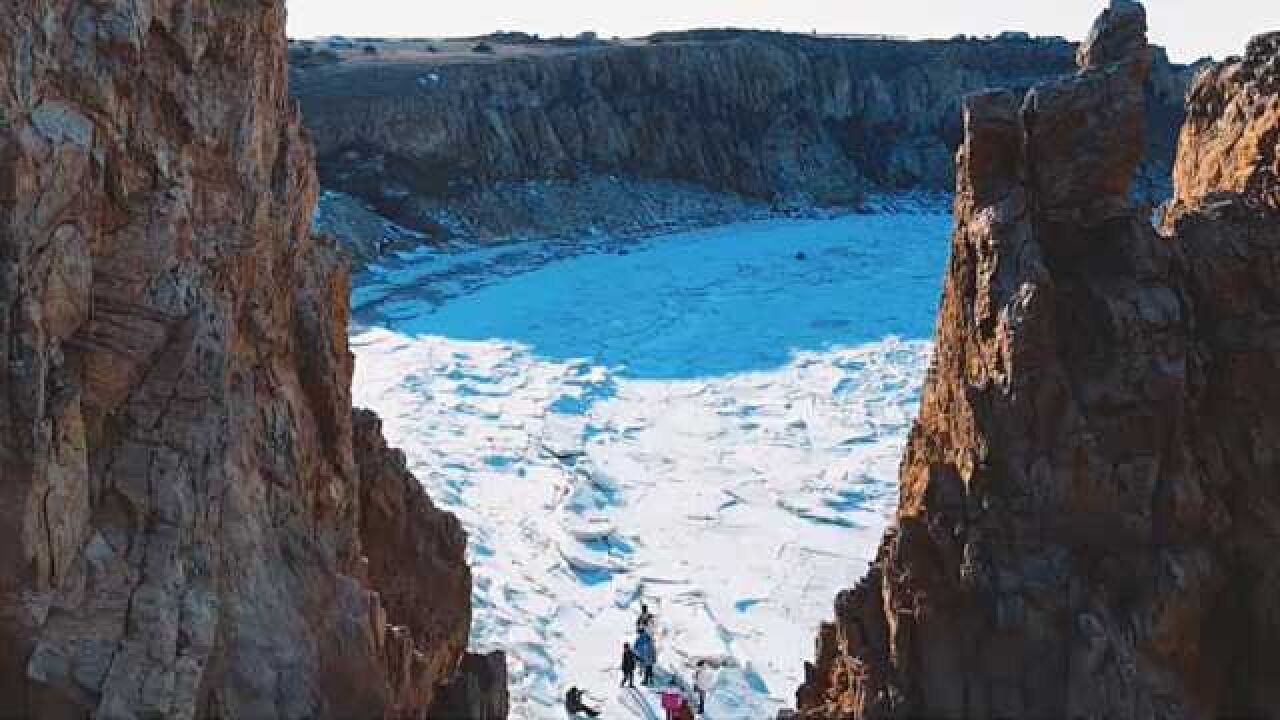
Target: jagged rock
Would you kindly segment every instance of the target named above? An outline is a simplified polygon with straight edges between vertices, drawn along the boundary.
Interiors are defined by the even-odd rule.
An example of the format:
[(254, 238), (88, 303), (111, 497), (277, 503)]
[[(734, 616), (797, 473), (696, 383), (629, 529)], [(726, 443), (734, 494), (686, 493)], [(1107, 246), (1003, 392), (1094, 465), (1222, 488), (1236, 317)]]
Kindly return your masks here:
[(1161, 237), (1128, 198), (1143, 121), (1140, 88), (1148, 66), (1142, 8), (1121, 0), (1104, 13), (1082, 52), (1079, 76), (1039, 85), (1025, 95), (993, 91), (967, 100), (965, 141), (959, 157), (955, 233), (939, 321), (934, 363), (902, 465), (899, 511), (865, 580), (836, 599), (836, 620), (820, 632), (817, 656), (797, 697), (802, 718), (961, 717), (1112, 717), (1139, 718), (1266, 717), (1280, 706), (1280, 620), (1275, 599), (1280, 591), (1280, 488), (1274, 481), (1280, 437), (1280, 310), (1280, 215), (1266, 201), (1277, 177), (1272, 154), (1255, 150), (1276, 132), (1275, 42), (1256, 40), (1247, 59), (1203, 74), (1192, 91), (1179, 162), (1177, 204)]
[[(324, 186), (357, 196), (402, 225), (427, 232), (446, 215), (463, 215), (480, 237), (541, 229), (547, 218), (595, 212), (597, 226), (618, 217), (643, 224), (646, 214), (626, 203), (629, 196), (651, 197), (656, 191), (643, 181), (684, 181), (704, 188), (778, 203), (851, 205), (869, 191), (923, 190), (948, 191), (953, 187), (953, 154), (962, 134), (959, 99), (966, 93), (988, 87), (1026, 85), (1071, 72), (1075, 46), (1067, 42), (834, 40), (773, 33), (727, 32), (674, 36), (655, 45), (597, 47), (561, 52), (532, 49), (527, 57), (498, 61), (399, 53), (395, 58), (295, 67), (292, 86), (317, 141)], [(1148, 89), (1152, 114), (1151, 161), (1141, 191), (1157, 202), (1164, 199), (1188, 73), (1158, 52), (1154, 60), (1161, 73)], [(631, 192), (614, 200), (600, 190), (620, 183)], [(574, 202), (583, 191), (593, 196), (587, 204)], [(555, 180), (549, 189), (532, 183)]]
[(496, 651), (486, 655), (467, 653), (453, 680), (441, 689), (429, 714), (430, 720), (504, 720), (507, 716), (509, 703), (506, 659), (504, 653)]
[(421, 717), (424, 709), (431, 707), (436, 686), (449, 680), (466, 648), (471, 619), (471, 575), (465, 559), (466, 537), (457, 518), (434, 507), (424, 490), (407, 468), (403, 452), (386, 446), (379, 418), (371, 411), (355, 410), (353, 417), (355, 454), (360, 476), (360, 531), (362, 547), (367, 557), (367, 578), (391, 621), (405, 626), (402, 642), (384, 653), (398, 669), (388, 674), (392, 680), (393, 716), (399, 718)]
[(1087, 37), (1078, 49), (1076, 61), (1079, 68), (1086, 71), (1106, 68), (1113, 65), (1131, 68), (1135, 75), (1145, 82), (1149, 74), (1152, 57), (1146, 38), (1146, 10), (1140, 3), (1133, 0), (1111, 0), (1108, 8), (1104, 9), (1091, 28)]
[(1280, 205), (1280, 130), (1280, 32), (1255, 37), (1250, 43), (1244, 57), (1215, 66), (1198, 79), (1188, 97), (1187, 120), (1180, 140), (1178, 156), (1174, 171), (1177, 188), (1176, 205), (1191, 206), (1199, 199), (1214, 192), (1244, 193), (1253, 202), (1275, 209)]
[[(0, 27), (0, 368), (0, 716), (30, 718), (376, 718), (395, 709), (384, 656), (386, 611), (361, 581), (360, 480), (352, 445), (347, 275), (332, 247), (313, 238), (309, 228), (317, 190), (311, 148), (288, 95), (283, 1), (138, 0), (120, 3), (27, 0), (7, 5)], [(436, 556), (419, 549), (400, 574), (441, 572), (451, 603), (465, 574), (452, 532)], [(443, 642), (411, 652), (415, 682), (431, 687), (448, 675), (461, 652), (459, 642)], [(432, 637), (466, 637), (466, 608), (433, 608), (440, 623)], [(404, 612), (392, 603), (390, 623), (417, 623), (428, 611)], [(376, 536), (367, 549), (375, 558), (383, 551)]]

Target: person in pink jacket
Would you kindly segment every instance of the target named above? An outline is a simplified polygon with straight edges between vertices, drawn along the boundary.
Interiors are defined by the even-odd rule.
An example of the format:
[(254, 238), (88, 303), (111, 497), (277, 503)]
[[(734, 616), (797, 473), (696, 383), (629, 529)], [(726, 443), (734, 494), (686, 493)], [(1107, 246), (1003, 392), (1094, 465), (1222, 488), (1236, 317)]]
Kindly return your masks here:
[(660, 695), (662, 707), (665, 713), (666, 720), (675, 720), (678, 712), (684, 704), (684, 695), (674, 688), (669, 688), (661, 691)]

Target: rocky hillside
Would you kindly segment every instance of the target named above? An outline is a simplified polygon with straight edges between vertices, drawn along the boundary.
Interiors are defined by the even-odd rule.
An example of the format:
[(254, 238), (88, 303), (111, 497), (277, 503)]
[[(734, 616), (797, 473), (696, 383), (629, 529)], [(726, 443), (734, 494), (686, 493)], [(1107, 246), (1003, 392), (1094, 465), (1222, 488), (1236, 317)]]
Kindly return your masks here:
[[(1061, 39), (1002, 38), (920, 42), (826, 38), (755, 32), (672, 34), (641, 42), (595, 44), (572, 51), (501, 45), (501, 55), (422, 52), (386, 42), (371, 55), (356, 50), (327, 63), (295, 62), (292, 86), (317, 145), (324, 187), (350, 194), (404, 226), (437, 235), (458, 231), (483, 237), (549, 230), (547, 216), (574, 227), (656, 224), (720, 207), (708, 198), (689, 208), (671, 199), (690, 189), (743, 197), (775, 205), (855, 205), (868, 192), (912, 190), (950, 191), (953, 186), (953, 154), (962, 136), (960, 101), (965, 94), (992, 86), (1023, 86), (1072, 71), (1075, 46)], [(1152, 124), (1142, 194), (1164, 199), (1188, 70), (1172, 66), (1158, 49), (1147, 93)]]
[(367, 415), (353, 428), (347, 341), (348, 279), (332, 248), (314, 239), (309, 228), (317, 191), (311, 148), (288, 96), (283, 0), (211, 3), (180, 0), (97, 3), (28, 0), (8, 5), (0, 27), (0, 342), (5, 360), (0, 373), (0, 716), (20, 718), (421, 718), (442, 683), (453, 684), (468, 633), (470, 581), (457, 522), (432, 506), (386, 449)]
[(865, 580), (836, 599), (836, 621), (824, 627), (798, 700), (804, 718), (963, 717), (1110, 717), (1143, 718), (1271, 717), (1279, 706), (1280, 486), (1275, 481), (1280, 456), (1280, 309), (1280, 165), (1280, 34), (1254, 39), (1246, 56), (1201, 75), (1190, 94), (1177, 167), (1177, 201), (1159, 234), (1128, 194), (1143, 135), (1143, 83), (1151, 69), (1141, 5), (1115, 0), (1080, 51), (1078, 75), (1021, 92), (990, 92), (967, 100), (952, 252), (937, 333), (937, 356), (903, 463), (898, 518)]

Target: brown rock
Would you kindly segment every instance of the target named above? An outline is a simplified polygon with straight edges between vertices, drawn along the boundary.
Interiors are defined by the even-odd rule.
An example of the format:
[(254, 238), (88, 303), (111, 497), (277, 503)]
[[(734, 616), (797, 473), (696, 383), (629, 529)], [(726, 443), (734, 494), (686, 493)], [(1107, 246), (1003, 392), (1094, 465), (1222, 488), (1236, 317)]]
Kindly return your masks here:
[(357, 409), (353, 415), (355, 455), (359, 468), (361, 495), (360, 527), (362, 547), (367, 556), (367, 581), (379, 594), (380, 604), (390, 622), (400, 625), (390, 631), (394, 641), (383, 654), (391, 661), (393, 717), (418, 717), (431, 706), (436, 685), (450, 680), (466, 648), (471, 619), (471, 575), (465, 559), (466, 537), (456, 517), (436, 509), (417, 480), (407, 469), (403, 452), (387, 447), (378, 417), (372, 412)]
[(1088, 35), (1077, 51), (1077, 65), (1083, 70), (1101, 69), (1114, 65), (1128, 66), (1145, 82), (1150, 71), (1152, 56), (1149, 50), (1146, 37), (1147, 28), (1145, 10), (1141, 4), (1133, 0), (1112, 0), (1097, 18)]
[[(351, 358), (346, 341), (348, 279), (333, 250), (309, 233), (316, 188), (311, 148), (287, 93), (285, 3), (155, 0), (115, 3), (26, 0), (8, 5), (0, 20), (0, 355), (0, 638), (0, 716), (52, 718), (371, 718), (399, 712), (401, 682), (390, 687), (378, 597), (361, 585), (360, 476), (353, 453), (350, 399)], [(456, 639), (409, 652), (412, 684), (430, 687), (451, 673), (467, 631), (463, 607), (392, 608), (391, 622), (414, 624), (434, 617), (424, 636)], [(408, 557), (399, 578), (440, 579), (450, 591), (438, 601), (456, 603), (466, 580), (456, 532), (436, 512), (423, 532), (441, 548)], [(385, 513), (429, 508), (421, 498), (379, 508)], [(384, 553), (377, 536), (368, 552)]]
[(507, 717), (509, 704), (506, 659), (504, 653), (496, 651), (487, 655), (467, 654), (453, 679), (441, 689), (429, 714), (430, 720), (502, 720)]
[(1280, 32), (1255, 37), (1250, 43), (1244, 58), (1226, 62), (1209, 69), (1198, 79), (1188, 97), (1187, 118), (1180, 140), (1178, 157), (1174, 172), (1177, 189), (1175, 203), (1192, 206), (1204, 196), (1214, 192), (1242, 193), (1252, 202), (1275, 209), (1280, 207), (1280, 81)]
[[(1141, 132), (1140, 88), (1147, 63), (1140, 8), (1115, 1), (1082, 50), (1079, 76), (1035, 87), (1022, 102), (1010, 92), (979, 95), (966, 103), (966, 139), (958, 160), (957, 223), (938, 327), (935, 360), (902, 466), (899, 512), (866, 579), (837, 599), (836, 622), (821, 631), (817, 657), (798, 696), (802, 718), (953, 717), (1112, 717), (1139, 718), (1266, 717), (1277, 708), (1280, 570), (1280, 495), (1271, 448), (1280, 445), (1280, 335), (1275, 332), (1279, 294), (1280, 216), (1259, 199), (1277, 176), (1252, 142), (1214, 143), (1219, 137), (1269, 136), (1255, 112), (1209, 118), (1194, 98), (1222, 97), (1221, 107), (1272, 108), (1279, 88), (1265, 79), (1222, 87), (1222, 68), (1199, 78), (1181, 147), (1252, 181), (1207, 180), (1189, 170), (1163, 238), (1127, 199)], [(1245, 66), (1275, 67), (1275, 50), (1253, 51)]]

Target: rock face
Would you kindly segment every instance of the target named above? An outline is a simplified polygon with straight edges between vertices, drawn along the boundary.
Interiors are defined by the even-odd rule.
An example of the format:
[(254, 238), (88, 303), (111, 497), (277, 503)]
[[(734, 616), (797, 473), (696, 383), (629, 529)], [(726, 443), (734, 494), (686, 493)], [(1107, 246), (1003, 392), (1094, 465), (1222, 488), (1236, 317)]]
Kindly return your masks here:
[(1243, 59), (1216, 66), (1197, 82), (1188, 97), (1186, 123), (1181, 136), (1175, 169), (1176, 205), (1185, 208), (1194, 206), (1197, 200), (1215, 192), (1240, 193), (1271, 209), (1280, 208), (1280, 71), (1280, 32), (1254, 38)]
[(509, 702), (506, 659), (502, 652), (494, 652), (487, 655), (467, 654), (452, 681), (440, 690), (430, 713), (431, 720), (501, 720), (507, 718)]
[[(708, 190), (778, 203), (852, 205), (868, 191), (949, 190), (953, 187), (953, 154), (962, 136), (960, 98), (985, 87), (1020, 86), (1072, 72), (1074, 46), (1061, 39), (1024, 39), (932, 41), (847, 40), (752, 32), (671, 35), (658, 44), (596, 46), (573, 52), (490, 61), (396, 54), (394, 47), (378, 57), (295, 67), (292, 85), (317, 144), (324, 186), (354, 195), (404, 226), (436, 234), (449, 227), (451, 214), (475, 220), (475, 235), (512, 233), (511, 217), (528, 218), (517, 224), (537, 227), (540, 214), (579, 214), (577, 182), (600, 203), (596, 177), (637, 183), (635, 194), (653, 204), (654, 188), (642, 181), (680, 181)], [(1155, 51), (1158, 72), (1148, 87), (1152, 132), (1146, 194), (1164, 199), (1188, 73)], [(619, 201), (607, 212), (641, 223), (645, 217)]]
[(995, 91), (967, 99), (965, 143), (959, 156), (955, 234), (937, 332), (936, 357), (902, 466), (899, 513), (864, 581), (837, 597), (835, 622), (823, 627), (798, 701), (801, 718), (1121, 717), (1144, 718), (1269, 717), (1280, 705), (1280, 604), (1280, 487), (1274, 480), (1280, 458), (1280, 331), (1280, 216), (1275, 205), (1280, 52), (1274, 35), (1255, 39), (1246, 58), (1203, 73), (1191, 92), (1178, 165), (1176, 204), (1159, 235), (1128, 193), (1143, 135), (1142, 84), (1150, 69), (1142, 6), (1114, 0), (1079, 53), (1079, 75), (1038, 85), (1025, 95)]
[[(436, 684), (451, 677), (467, 633), (466, 571), (456, 524), (436, 512), (397, 475), (362, 488), (362, 469), (380, 467), (386, 451), (362, 434), (362, 445), (380, 453), (372, 460), (353, 451), (347, 323), (348, 279), (332, 248), (313, 239), (309, 228), (317, 189), (310, 146), (288, 97), (283, 1), (139, 0), (125, 4), (27, 0), (7, 6), (0, 27), (0, 350), (0, 716), (30, 718), (367, 718), (423, 715)], [(448, 590), (415, 608), (414, 582)], [(408, 626), (412, 635), (391, 652), (386, 626)], [(428, 517), (420, 527), (397, 513), (421, 511)], [(367, 496), (376, 512), (362, 523), (361, 502)], [(389, 555), (408, 553), (391, 572)]]
[[(360, 535), (367, 558), (367, 582), (379, 592), (378, 621), (373, 626), (387, 629), (376, 638), (390, 672), (394, 718), (419, 717), (422, 709), (431, 707), (437, 684), (449, 683), (466, 649), (471, 619), (471, 574), (465, 562), (466, 537), (457, 518), (435, 508), (415, 477), (407, 470), (403, 452), (387, 447), (378, 417), (368, 410), (354, 412), (354, 445), (360, 480)], [(505, 671), (505, 658), (499, 656)], [(396, 624), (389, 627), (386, 618)]]

